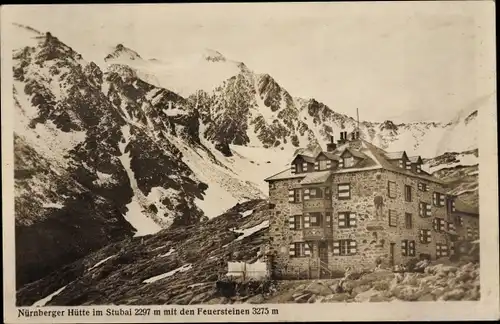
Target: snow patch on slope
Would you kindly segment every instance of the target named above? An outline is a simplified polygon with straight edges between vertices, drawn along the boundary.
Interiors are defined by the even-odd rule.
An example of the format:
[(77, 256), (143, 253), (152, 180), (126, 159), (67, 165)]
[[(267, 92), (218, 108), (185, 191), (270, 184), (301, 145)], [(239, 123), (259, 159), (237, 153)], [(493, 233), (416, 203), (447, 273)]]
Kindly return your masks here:
[(185, 272), (191, 269), (192, 268), (192, 264), (185, 264), (185, 265), (170, 271), (166, 273), (149, 278), (143, 281), (143, 283), (152, 283), (171, 276), (179, 272)]
[(46, 305), (49, 302), (56, 296), (62, 292), (67, 286), (68, 285), (64, 286), (47, 296), (35, 302), (32, 306), (35, 307), (42, 307)]
[(131, 167), (130, 152), (125, 153), (125, 149), (130, 141), (130, 125), (126, 125), (121, 128), (126, 143), (119, 142), (119, 149), (122, 154), (119, 158), (127, 173), (134, 195), (131, 202), (127, 205), (128, 211), (124, 217), (137, 231), (134, 236), (142, 236), (156, 233), (161, 230), (161, 227), (153, 221), (153, 220), (143, 213), (143, 209), (139, 202), (140, 198), (137, 196), (142, 194), (138, 188), (134, 173)]

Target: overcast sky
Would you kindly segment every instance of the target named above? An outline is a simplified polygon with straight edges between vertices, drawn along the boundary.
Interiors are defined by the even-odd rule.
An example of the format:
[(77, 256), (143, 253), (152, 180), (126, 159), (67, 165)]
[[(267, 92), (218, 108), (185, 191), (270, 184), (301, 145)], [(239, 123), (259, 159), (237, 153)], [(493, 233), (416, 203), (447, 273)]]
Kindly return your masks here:
[(481, 91), (481, 78), (486, 76), (478, 73), (481, 61), (477, 46), (485, 36), (474, 3), (446, 2), (441, 3), (425, 2), (373, 3), (261, 4), (248, 5), (206, 4), (141, 5), (135, 6), (115, 5), (27, 7), (11, 15), (12, 19), (42, 31), (49, 31), (79, 52), (88, 60), (105, 57), (111, 46), (121, 43), (135, 50), (143, 57), (168, 60), (208, 48), (214, 49), (231, 59), (244, 62), (248, 67), (258, 73), (269, 73), (294, 96), (316, 98), (337, 111), (353, 116), (359, 107), (361, 120), (381, 121), (391, 119), (397, 122), (429, 120), (448, 121), (461, 110), (477, 103), (479, 98), (489, 94)]

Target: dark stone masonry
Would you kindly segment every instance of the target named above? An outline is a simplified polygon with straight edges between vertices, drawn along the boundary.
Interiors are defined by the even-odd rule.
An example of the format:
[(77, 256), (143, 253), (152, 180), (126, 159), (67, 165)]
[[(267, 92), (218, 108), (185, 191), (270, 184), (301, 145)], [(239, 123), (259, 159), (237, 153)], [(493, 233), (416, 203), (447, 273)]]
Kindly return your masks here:
[(469, 208), (455, 196), (448, 193), (447, 184), (421, 169), (422, 159), (418, 157), (408, 157), (405, 152), (387, 152), (359, 138), (359, 134), (355, 132), (348, 134), (344, 132), (337, 143), (329, 143), (327, 152), (316, 151), (297, 155), (291, 163), (291, 168), (266, 179), (269, 184), (270, 209), (270, 243), (274, 258), (275, 277), (292, 278), (318, 278), (330, 276), (349, 270), (359, 270), (373, 268), (378, 265), (389, 266), (404, 264), (415, 258), (433, 260), (459, 253), (455, 248), (461, 242), (479, 239), (479, 221), (477, 212)]

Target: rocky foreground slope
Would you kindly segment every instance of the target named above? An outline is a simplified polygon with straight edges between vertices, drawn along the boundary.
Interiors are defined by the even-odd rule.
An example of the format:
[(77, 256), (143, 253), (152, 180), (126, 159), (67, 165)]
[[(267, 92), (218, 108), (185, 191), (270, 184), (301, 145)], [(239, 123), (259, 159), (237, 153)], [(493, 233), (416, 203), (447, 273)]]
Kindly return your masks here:
[(467, 263), (448, 265), (439, 264), (427, 267), (424, 273), (397, 274), (385, 269), (348, 274), (344, 279), (341, 272), (336, 279), (304, 281), (300, 280), (278, 281), (247, 281), (236, 285), (236, 281), (221, 280), (227, 272), (227, 261), (245, 261), (251, 263), (261, 258), (268, 239), (267, 203), (262, 200), (254, 200), (234, 207), (226, 213), (202, 223), (181, 228), (170, 228), (153, 235), (135, 238), (112, 244), (39, 280), (24, 287), (17, 294), (17, 306), (38, 305), (130, 305), (258, 303), (353, 302), (403, 300), (407, 301), (426, 300), (477, 300), (479, 296), (479, 268), (477, 263)]

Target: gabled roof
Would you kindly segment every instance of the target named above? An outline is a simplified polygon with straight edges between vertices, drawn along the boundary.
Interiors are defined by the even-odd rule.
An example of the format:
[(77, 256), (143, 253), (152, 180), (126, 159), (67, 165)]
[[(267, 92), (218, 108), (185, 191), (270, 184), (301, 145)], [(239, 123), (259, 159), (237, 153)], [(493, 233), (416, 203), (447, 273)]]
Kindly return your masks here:
[[(349, 145), (343, 145), (333, 152), (321, 152), (324, 154), (328, 154), (332, 156), (339, 156), (347, 150), (353, 155), (362, 159), (352, 168), (339, 169), (331, 171), (333, 174), (342, 173), (358, 172), (372, 170), (383, 169), (428, 181), (444, 185), (444, 182), (422, 170), (422, 173), (416, 173), (399, 167), (394, 165), (387, 156), (400, 158), (406, 155), (405, 151), (389, 153), (364, 140), (360, 139), (356, 141), (357, 145), (361, 149), (354, 149), (349, 147)], [(309, 172), (307, 173), (292, 174), (290, 170), (288, 169), (266, 179), (264, 181), (269, 181), (286, 179), (303, 178), (311, 174), (317, 174), (324, 171)]]
[(349, 148), (345, 148), (343, 152), (340, 155), (340, 156), (344, 155), (345, 152), (348, 152), (353, 156), (359, 159), (366, 159), (367, 157), (366, 155), (359, 151), (353, 150)]
[(332, 171), (328, 170), (324, 170), (326, 171), (322, 171), (307, 173), (306, 177), (299, 183), (303, 184), (318, 184), (326, 182), (330, 177), (332, 175)]
[(303, 178), (308, 174), (306, 173), (300, 173), (296, 174), (291, 172), (290, 168), (285, 169), (287, 170), (282, 171), (271, 176), (263, 180), (265, 181), (267, 182), (268, 181), (281, 180), (288, 179)]
[(401, 159), (406, 155), (405, 151), (399, 151), (395, 152), (387, 152), (384, 154), (386, 158), (386, 159), (390, 160), (394, 160)]
[(301, 154), (297, 154), (299, 155), (296, 155), (294, 159), (293, 159), (291, 163), (293, 163), (296, 159), (300, 158), (309, 163), (313, 163), (315, 162), (315, 158), (313, 157)]
[(329, 159), (332, 160), (338, 160), (336, 161), (340, 160), (340, 157), (337, 155), (331, 152), (327, 152), (323, 151), (319, 153), (316, 157), (316, 159), (321, 155), (323, 155)]
[(423, 163), (423, 162), (420, 156), (411, 156), (413, 157), (409, 157), (410, 162), (413, 163)]

